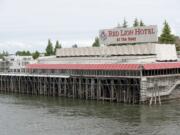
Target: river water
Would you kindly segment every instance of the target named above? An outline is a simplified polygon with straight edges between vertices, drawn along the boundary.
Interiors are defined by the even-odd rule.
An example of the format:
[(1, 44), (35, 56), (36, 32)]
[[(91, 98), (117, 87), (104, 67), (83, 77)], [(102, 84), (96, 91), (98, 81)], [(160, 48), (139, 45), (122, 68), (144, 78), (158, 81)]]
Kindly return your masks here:
[(126, 105), (117, 103), (101, 102), (93, 101), (77, 100), (53, 97), (45, 97), (21, 95), (14, 95), (0, 94), (0, 135), (180, 135), (180, 100), (172, 101), (164, 103), (160, 106), (158, 105), (154, 106), (142, 105)]

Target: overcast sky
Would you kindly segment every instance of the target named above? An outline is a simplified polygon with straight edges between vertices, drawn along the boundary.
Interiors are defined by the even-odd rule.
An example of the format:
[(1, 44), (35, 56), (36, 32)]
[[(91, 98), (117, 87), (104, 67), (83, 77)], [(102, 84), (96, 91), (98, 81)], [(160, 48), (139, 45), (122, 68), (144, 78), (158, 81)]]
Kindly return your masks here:
[(63, 47), (69, 47), (73, 44), (78, 44), (78, 46), (90, 46), (95, 38), (98, 34), (99, 29), (115, 27), (118, 23), (122, 23), (124, 18), (130, 23), (127, 24), (132, 25), (134, 18), (142, 19), (146, 25), (158, 25), (159, 33), (161, 32), (163, 21), (164, 23), (165, 18), (169, 23), (174, 34), (180, 35), (180, 0), (0, 0), (0, 53), (4, 50), (14, 53), (18, 50), (30, 50), (32, 51), (37, 50), (41, 51), (44, 50), (47, 44), (47, 40), (50, 39), (54, 42), (57, 40), (61, 41)]

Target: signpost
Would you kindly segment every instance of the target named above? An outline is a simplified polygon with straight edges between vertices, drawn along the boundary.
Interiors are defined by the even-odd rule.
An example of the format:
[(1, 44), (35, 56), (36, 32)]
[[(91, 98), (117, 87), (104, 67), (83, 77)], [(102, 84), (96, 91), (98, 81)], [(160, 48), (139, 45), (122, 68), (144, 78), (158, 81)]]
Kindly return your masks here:
[(123, 44), (140, 43), (147, 43), (156, 42), (158, 41), (157, 30), (157, 26), (153, 25), (149, 26), (136, 27), (128, 28), (118, 28), (108, 29), (100, 30), (99, 35), (99, 37), (101, 44), (107, 45), (118, 44)]

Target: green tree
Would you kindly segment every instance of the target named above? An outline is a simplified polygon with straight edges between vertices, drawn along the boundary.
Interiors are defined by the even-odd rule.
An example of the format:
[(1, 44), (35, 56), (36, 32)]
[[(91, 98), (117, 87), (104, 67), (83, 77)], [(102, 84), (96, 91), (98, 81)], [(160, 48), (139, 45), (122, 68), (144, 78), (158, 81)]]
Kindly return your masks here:
[(139, 26), (139, 22), (137, 18), (135, 18), (133, 25), (133, 27), (138, 27)]
[(17, 50), (16, 55), (21, 56), (31, 56), (31, 55), (30, 51), (26, 51), (24, 50), (22, 51), (18, 51)]
[(98, 37), (96, 37), (94, 43), (93, 42), (92, 47), (100, 47), (100, 42)]
[(26, 54), (28, 56), (32, 55), (31, 54), (30, 51), (27, 51)]
[(54, 50), (54, 54), (56, 54), (56, 50), (59, 48), (62, 48), (61, 43), (60, 45), (58, 40), (57, 39)]
[(19, 55), (20, 53), (20, 51), (18, 51), (17, 50), (16, 55)]
[(49, 38), (48, 42), (48, 46), (47, 44), (45, 56), (49, 56), (54, 54), (54, 51), (52, 42), (51, 42)]
[(128, 23), (125, 18), (122, 25), (123, 28), (127, 28), (128, 26), (127, 22)]
[(37, 51), (36, 51), (33, 53), (32, 54), (33, 59), (37, 59), (40, 55), (41, 54)]
[(145, 26), (145, 25), (141, 19), (139, 25), (141, 26)]
[(78, 46), (79, 45), (76, 44), (72, 45), (72, 48), (78, 48)]
[(10, 54), (6, 51), (2, 51), (4, 52), (0, 53), (0, 59), (3, 59), (3, 61), (5, 57), (9, 55)]
[(162, 33), (159, 38), (159, 42), (161, 43), (168, 44), (174, 44), (175, 42), (175, 36), (171, 34), (171, 29), (168, 23), (167, 22), (167, 21), (164, 22), (164, 26), (162, 32)]

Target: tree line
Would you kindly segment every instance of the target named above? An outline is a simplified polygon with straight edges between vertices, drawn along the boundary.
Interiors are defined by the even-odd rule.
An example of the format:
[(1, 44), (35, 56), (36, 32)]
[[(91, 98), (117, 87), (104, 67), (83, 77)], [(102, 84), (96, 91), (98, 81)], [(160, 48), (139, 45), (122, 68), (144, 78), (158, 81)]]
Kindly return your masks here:
[[(163, 44), (175, 44), (178, 51), (180, 51), (180, 37), (172, 34), (171, 29), (167, 21), (164, 21), (163, 26), (163, 28), (159, 38), (158, 39), (158, 43)], [(57, 49), (62, 47), (58, 40), (56, 41), (55, 46), (53, 44), (49, 38), (45, 51), (45, 56), (48, 56), (55, 55)], [(35, 59), (36, 59), (40, 56), (40, 52), (38, 51), (33, 52), (22, 50), (24, 51), (18, 51), (17, 50), (16, 55), (21, 56), (31, 56)], [(144, 22), (141, 20), (137, 20), (139, 19), (135, 18), (133, 23), (133, 27), (145, 26)], [(100, 47), (101, 45), (98, 37), (97, 36), (92, 44), (92, 47)], [(127, 28), (128, 26), (128, 22), (124, 19), (122, 24), (118, 24), (117, 27), (123, 28)], [(2, 59), (5, 57), (3, 56), (8, 56), (8, 52), (2, 51), (4, 52), (0, 53), (0, 59)], [(72, 48), (77, 48), (78, 46), (79, 45), (76, 44), (72, 45)]]
[[(144, 22), (141, 20), (137, 20), (139, 19), (135, 18), (133, 23), (132, 27), (145, 26)], [(126, 19), (124, 19), (122, 24), (118, 23), (117, 27), (124, 28), (130, 27), (128, 25), (128, 23)]]
[(40, 52), (36, 50), (37, 51), (30, 53), (32, 52), (28, 51), (22, 50), (24, 51), (18, 51), (15, 53), (17, 57), (18, 56), (32, 56), (34, 58), (32, 59), (36, 59), (40, 56)]
[[(53, 45), (50, 39), (48, 41), (47, 47), (46, 47), (44, 55), (47, 56), (55, 55), (57, 49), (62, 47), (61, 46), (61, 45), (57, 39), (56, 43), (54, 48)], [(18, 51), (14, 54), (17, 56), (31, 56), (34, 58), (32, 59), (37, 59), (40, 55), (41, 53), (40, 52), (36, 50), (35, 52), (31, 52), (27, 50), (22, 50), (24, 51)], [(0, 52), (0, 59), (3, 59), (3, 61), (5, 57), (9, 55), (10, 54), (6, 51), (2, 51), (4, 52)], [(77, 46), (78, 45), (74, 46), (77, 47)]]
[[(49, 38), (47, 46), (45, 50), (45, 56), (48, 56), (55, 55), (57, 49), (62, 47), (61, 46), (61, 45), (57, 39), (56, 43), (54, 48), (53, 45), (50, 39)], [(32, 52), (28, 51), (22, 50), (24, 51), (17, 51), (16, 54), (18, 56), (31, 56), (34, 58), (32, 59), (36, 59), (40, 56), (40, 52), (36, 50), (37, 51), (30, 53)]]

